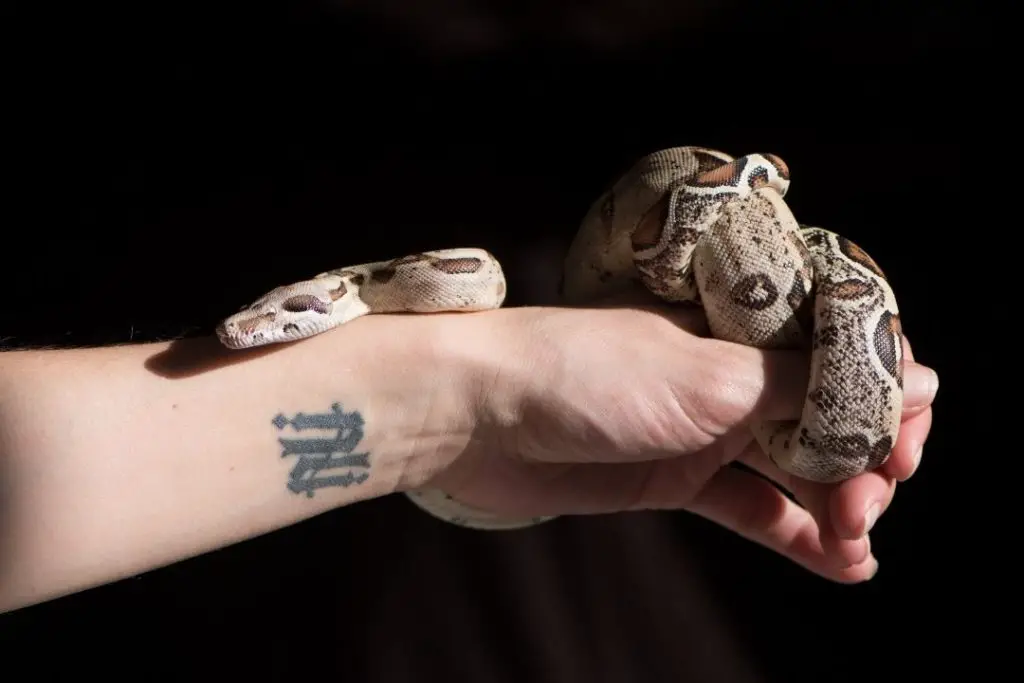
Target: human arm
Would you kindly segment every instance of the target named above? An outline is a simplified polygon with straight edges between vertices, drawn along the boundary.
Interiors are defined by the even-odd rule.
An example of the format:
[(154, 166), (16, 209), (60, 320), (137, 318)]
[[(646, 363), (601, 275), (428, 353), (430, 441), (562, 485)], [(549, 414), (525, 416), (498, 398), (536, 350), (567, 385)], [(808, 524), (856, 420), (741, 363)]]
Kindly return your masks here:
[[(470, 505), (507, 515), (588, 514), (639, 509), (681, 509), (700, 514), (834, 581), (861, 581), (875, 571), (864, 524), (865, 512), (875, 501), (888, 508), (897, 482), (910, 477), (916, 465), (914, 453), (927, 437), (931, 416), (931, 370), (911, 363), (906, 368), (904, 426), (892, 456), (882, 469), (834, 486), (809, 485), (774, 472), (751, 449), (750, 420), (793, 417), (800, 409), (808, 370), (806, 357), (796, 352), (765, 352), (704, 338), (698, 316), (658, 308), (605, 308), (592, 309), (520, 308), (468, 315), (368, 316), (303, 342), (251, 352), (225, 352), (212, 339), (95, 349), (0, 353), (0, 476), (6, 489), (0, 503), (0, 612), (144, 571), (269, 531), (340, 506), (429, 484), (443, 488)], [(364, 437), (352, 453), (369, 452), (370, 475), (363, 484), (323, 488), (310, 499), (286, 488), (296, 457), (283, 457), (279, 439), (302, 436), (271, 423), (277, 415), (329, 413), (333, 403), (364, 418)], [(803, 509), (754, 476), (726, 466), (739, 459), (792, 490)]]
[[(473, 363), (446, 340), (444, 321), (436, 317), (380, 316), (357, 321), (338, 331), (299, 343), (251, 353), (227, 353), (212, 339), (68, 350), (26, 350), (0, 354), (0, 555), (0, 612), (136, 574), (279, 528), (331, 509), (423, 482), (431, 465), (455, 456), (468, 437), (469, 415), (462, 404)], [(368, 453), (369, 468), (346, 468), (326, 474), (369, 474), (363, 483), (320, 488), (312, 498), (286, 488), (300, 455), (284, 456), (278, 438), (331, 437), (331, 430), (297, 431), (272, 424), (276, 415), (329, 414), (336, 402), (344, 412), (362, 417), (364, 435), (351, 454)]]

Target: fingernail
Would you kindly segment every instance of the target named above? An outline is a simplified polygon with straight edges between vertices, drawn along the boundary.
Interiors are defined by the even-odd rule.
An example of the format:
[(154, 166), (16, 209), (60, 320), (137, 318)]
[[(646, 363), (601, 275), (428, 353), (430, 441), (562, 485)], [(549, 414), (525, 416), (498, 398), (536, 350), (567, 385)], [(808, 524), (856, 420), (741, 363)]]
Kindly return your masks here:
[(918, 470), (922, 458), (923, 450), (923, 444), (917, 447), (912, 456), (911, 470), (903, 476), (899, 477), (899, 481), (904, 482), (910, 479)]
[(930, 404), (937, 393), (939, 382), (938, 374), (929, 367), (911, 362), (906, 367), (904, 379), (904, 402), (907, 407), (914, 408)]
[(871, 530), (881, 514), (881, 505), (877, 502), (870, 506), (865, 515), (864, 528), (862, 536), (867, 535)]

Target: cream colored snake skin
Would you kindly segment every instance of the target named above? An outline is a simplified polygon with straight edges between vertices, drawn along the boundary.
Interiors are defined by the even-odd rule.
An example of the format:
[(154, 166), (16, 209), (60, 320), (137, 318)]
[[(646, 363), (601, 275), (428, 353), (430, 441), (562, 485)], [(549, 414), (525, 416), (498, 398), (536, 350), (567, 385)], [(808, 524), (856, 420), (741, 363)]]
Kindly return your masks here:
[[(886, 461), (898, 434), (902, 407), (902, 332), (897, 304), (885, 276), (868, 254), (844, 237), (820, 228), (799, 225), (784, 200), (789, 184), (789, 168), (774, 154), (754, 154), (735, 159), (717, 150), (679, 146), (644, 156), (591, 206), (569, 250), (564, 265), (562, 296), (566, 305), (582, 305), (626, 287), (645, 287), (666, 301), (702, 306), (713, 337), (754, 347), (809, 350), (810, 378), (801, 420), (754, 424), (752, 432), (767, 456), (784, 471), (809, 480), (834, 483), (873, 469)], [(506, 295), (502, 267), (492, 255), (481, 249), (449, 249), (328, 271), (310, 280), (277, 288), (219, 325), (216, 332), (224, 346), (237, 349), (306, 338), (370, 313), (476, 311), (500, 308)], [(422, 509), (448, 522), (478, 529), (520, 528), (551, 518), (503, 519), (462, 505), (439, 490), (422, 490), (407, 493)]]

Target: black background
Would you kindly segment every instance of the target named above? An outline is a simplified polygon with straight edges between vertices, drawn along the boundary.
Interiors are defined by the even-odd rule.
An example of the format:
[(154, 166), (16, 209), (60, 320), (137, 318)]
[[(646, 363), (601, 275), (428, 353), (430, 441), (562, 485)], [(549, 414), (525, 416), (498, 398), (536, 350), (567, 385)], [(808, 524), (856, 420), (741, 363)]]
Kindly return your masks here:
[(979, 11), (964, 3), (695, 2), (691, 3), (510, 3), (512, 10), (469, 1), (393, 2), (164, 3), (49, 5), (13, 3), (5, 9), (15, 49), (7, 65), (3, 237), (2, 333), (8, 345), (109, 343), (211, 333), (214, 323), (260, 292), (329, 268), (448, 246), (486, 246), (507, 264), (511, 305), (549, 303), (561, 253), (593, 198), (639, 155), (681, 143), (780, 154), (794, 173), (788, 201), (800, 219), (846, 233), (873, 254), (893, 281), (916, 356), (942, 375), (935, 423), (922, 468), (900, 491), (872, 537), (881, 568), (875, 581), (856, 587), (832, 585), (685, 512), (565, 519), (524, 532), (488, 535), (445, 526), (395, 496), (341, 509), (274, 533), (114, 584), (0, 617), (0, 647), (38, 677), (80, 675), (287, 680), (310, 676), (347, 681), (843, 681), (946, 670), (957, 661), (984, 672), (979, 588), (989, 589), (984, 523), (963, 521), (979, 494), (964, 491), (959, 456), (995, 447), (962, 425), (987, 424), (969, 390), (992, 360), (970, 356), (976, 330), (949, 321), (968, 306), (970, 273), (949, 268), (965, 249), (946, 236), (980, 230), (978, 205), (967, 200), (965, 174), (988, 163), (979, 152), (998, 131), (986, 124), (985, 51), (993, 45)]

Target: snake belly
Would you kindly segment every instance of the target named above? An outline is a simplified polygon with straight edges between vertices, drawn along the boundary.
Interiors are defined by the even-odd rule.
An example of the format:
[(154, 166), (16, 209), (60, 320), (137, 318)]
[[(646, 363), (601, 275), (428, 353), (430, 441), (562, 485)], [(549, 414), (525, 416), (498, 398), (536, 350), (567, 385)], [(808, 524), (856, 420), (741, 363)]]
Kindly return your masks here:
[[(627, 288), (641, 286), (667, 302), (702, 306), (713, 337), (762, 349), (794, 349), (806, 351), (811, 370), (801, 419), (787, 422), (761, 422), (750, 426), (753, 436), (769, 459), (787, 473), (816, 482), (839, 482), (875, 468), (885, 462), (898, 435), (902, 405), (903, 346), (899, 312), (893, 292), (880, 268), (866, 252), (844, 237), (824, 229), (799, 224), (784, 201), (789, 185), (789, 171), (782, 159), (767, 153), (736, 158), (705, 147), (674, 147), (642, 157), (590, 206), (565, 257), (560, 295), (567, 305), (580, 305)], [(216, 330), (223, 345), (237, 349), (310, 337), (369, 313), (479, 311), (501, 307), (507, 286), (499, 262), (482, 249), (448, 249), (327, 271), (309, 280), (277, 288), (221, 323)], [(405, 494), (423, 510), (452, 524), (478, 529), (516, 529), (541, 523), (553, 517), (508, 519), (466, 506), (439, 489), (427, 488)]]

